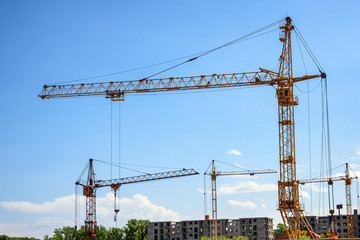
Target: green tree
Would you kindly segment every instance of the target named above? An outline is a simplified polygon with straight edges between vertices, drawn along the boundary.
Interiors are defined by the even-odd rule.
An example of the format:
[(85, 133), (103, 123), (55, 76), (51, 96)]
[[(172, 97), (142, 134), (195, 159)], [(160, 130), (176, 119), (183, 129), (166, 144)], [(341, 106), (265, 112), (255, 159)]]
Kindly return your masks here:
[[(148, 220), (144, 220), (130, 219), (127, 223), (123, 228), (111, 228), (107, 229), (106, 227), (102, 226), (97, 226), (97, 240), (147, 240), (147, 227), (149, 222)], [(84, 225), (79, 229), (74, 229), (76, 228), (65, 226), (67, 227), (57, 228), (52, 232), (54, 233), (52, 237), (45, 235), (43, 239), (46, 240), (80, 240), (84, 239), (85, 231)], [(0, 236), (0, 240), (39, 240), (37, 239), (30, 239), (26, 238), (22, 239), (17, 238), (15, 239), (9, 238), (6, 235)]]
[(214, 237), (215, 238), (210, 238), (202, 236), (201, 239), (202, 240), (248, 240), (248, 238), (243, 236), (234, 236), (232, 239), (225, 236), (220, 236), (220, 238), (218, 238), (218, 239)]
[(0, 240), (40, 240), (38, 239), (26, 237), (10, 237), (6, 235), (0, 235)]
[(274, 231), (274, 236), (275, 238), (279, 236), (285, 232), (286, 232), (286, 228), (284, 224), (280, 223), (278, 223), (276, 229)]
[(149, 221), (150, 220), (142, 220), (132, 219), (130, 220), (129, 220), (125, 227), (123, 229), (125, 236), (124, 240), (147, 240), (147, 228)]
[(54, 236), (50, 239), (53, 240), (64, 240), (64, 236), (62, 234), (62, 229), (60, 228), (56, 228), (54, 231)]
[(101, 226), (97, 226), (97, 239), (100, 240), (107, 240), (108, 236), (108, 229), (107, 231), (106, 227), (99, 225)]
[(236, 236), (232, 239), (235, 240), (248, 240), (248, 238), (243, 236)]
[(54, 234), (51, 238), (47, 235), (44, 236), (44, 240), (80, 240), (84, 238), (84, 233), (83, 226), (80, 230), (74, 229), (76, 228), (66, 226), (66, 227), (54, 229)]
[(81, 238), (78, 238), (78, 232), (75, 228), (71, 227), (63, 227), (61, 231), (62, 234), (65, 240), (77, 240)]
[(123, 229), (115, 228), (110, 228), (108, 231), (108, 233), (107, 240), (124, 240), (124, 233)]

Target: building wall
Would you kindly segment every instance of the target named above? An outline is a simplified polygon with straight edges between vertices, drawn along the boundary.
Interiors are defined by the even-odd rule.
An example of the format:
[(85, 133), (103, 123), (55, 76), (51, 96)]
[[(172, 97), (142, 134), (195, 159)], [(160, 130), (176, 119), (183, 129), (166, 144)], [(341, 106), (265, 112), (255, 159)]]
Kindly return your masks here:
[[(322, 234), (328, 232), (329, 232), (330, 227), (331, 223), (331, 216), (327, 215), (329, 216), (308, 216), (306, 217), (316, 234)], [(341, 215), (340, 218), (340, 223), (339, 220), (339, 216), (334, 215), (334, 229), (335, 233), (339, 234), (339, 230), (341, 227), (341, 236), (343, 237), (347, 237), (348, 235), (347, 222), (347, 216), (345, 215)], [(360, 225), (360, 215), (356, 214), (354, 214), (353, 216), (352, 214), (353, 220), (353, 229), (354, 237), (356, 238), (360, 238), (360, 231), (359, 233)]]
[[(148, 225), (148, 240), (196, 240), (201, 238), (201, 236), (211, 237), (212, 233), (212, 220), (194, 220), (192, 221), (170, 222), (171, 221), (163, 222), (150, 222)], [(269, 218), (242, 218), (238, 219), (218, 219), (217, 226), (218, 236), (227, 236), (231, 238), (235, 236), (245, 236), (249, 238), (249, 240), (268, 240), (273, 239), (273, 219)]]

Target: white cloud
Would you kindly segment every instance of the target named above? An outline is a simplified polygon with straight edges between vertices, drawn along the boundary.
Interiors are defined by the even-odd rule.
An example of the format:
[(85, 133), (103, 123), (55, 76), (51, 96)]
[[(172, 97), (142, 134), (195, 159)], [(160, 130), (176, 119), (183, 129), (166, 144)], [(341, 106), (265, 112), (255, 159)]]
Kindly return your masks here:
[(356, 147), (355, 150), (356, 155), (360, 156), (360, 147)]
[(347, 158), (350, 160), (358, 160), (360, 155), (360, 145), (353, 145), (352, 147), (354, 151), (353, 155)]
[(28, 213), (51, 213), (62, 212), (66, 211), (67, 212), (71, 209), (73, 212), (75, 202), (74, 201), (75, 198), (73, 193), (73, 195), (63, 197), (54, 199), (55, 200), (51, 202), (47, 202), (39, 204), (28, 202), (27, 201), (17, 202), (4, 201), (0, 202), (0, 207), (9, 210), (13, 210)]
[[(360, 175), (360, 171), (350, 171), (350, 177), (359, 177)], [(332, 176), (337, 177), (341, 177), (345, 176), (345, 172), (340, 172), (342, 173), (337, 173), (334, 175)]]
[(313, 184), (306, 184), (302, 186), (302, 187), (310, 189), (315, 192), (326, 192), (328, 191), (327, 187), (327, 183), (323, 183), (326, 184), (324, 188), (324, 186), (317, 187), (319, 186), (316, 186), (320, 184), (311, 183)]
[(237, 163), (234, 163), (234, 165), (240, 168), (243, 168), (243, 166)]
[(204, 189), (202, 188), (197, 188), (197, 191), (201, 192), (199, 193), (204, 193)]
[(238, 182), (237, 184), (233, 185), (226, 184), (222, 185), (218, 188), (218, 194), (223, 195), (228, 194), (247, 193), (256, 192), (273, 191), (277, 191), (277, 185), (269, 183), (265, 184), (261, 184), (254, 182)]
[[(74, 213), (75, 195), (69, 195), (46, 202), (38, 204), (25, 201), (17, 202), (4, 201), (0, 202), (0, 207), (11, 212), (21, 212), (20, 216), (27, 216), (26, 218), (22, 218), (16, 223), (12, 223), (0, 224), (0, 232), (9, 236), (31, 236), (41, 238), (46, 234), (51, 235), (55, 228), (60, 228), (64, 226), (74, 226)], [(136, 193), (132, 198), (125, 198), (117, 199), (119, 204), (120, 212), (118, 216), (118, 226), (123, 226), (128, 219), (136, 218), (137, 219), (148, 219), (152, 221), (157, 221), (172, 220), (177, 221), (179, 218), (179, 213), (173, 211), (162, 206), (154, 204), (145, 196)], [(114, 197), (113, 193), (109, 193), (102, 197), (97, 197), (97, 217), (99, 225), (110, 226), (114, 226), (113, 217), (113, 211)], [(83, 224), (85, 213), (85, 197), (80, 197), (80, 223)], [(27, 219), (23, 223), (21, 219)]]
[(227, 154), (231, 154), (239, 156), (242, 156), (243, 154), (243, 153), (235, 149), (233, 149), (228, 151), (227, 150)]
[(239, 201), (232, 200), (228, 200), (228, 204), (233, 205), (231, 206), (236, 206), (249, 209), (253, 209), (257, 208), (256, 204), (250, 201), (241, 202)]
[(360, 164), (350, 163), (352, 164), (349, 164), (352, 169), (359, 169), (360, 168)]
[(265, 204), (263, 203), (259, 204), (265, 209), (267, 208)]
[(304, 197), (306, 199), (311, 199), (310, 195), (305, 191), (300, 189), (299, 188), (299, 192), (300, 196)]
[(350, 176), (359, 178), (360, 176), (360, 171), (353, 171), (355, 172), (350, 171)]
[(7, 235), (11, 237), (22, 237), (29, 236), (38, 238), (42, 238), (46, 235), (52, 235), (54, 228), (60, 228), (63, 226), (73, 226), (74, 222), (72, 218), (66, 219), (57, 218), (51, 217), (47, 217), (45, 218), (40, 218), (29, 223), (5, 223), (0, 224), (0, 233)]
[(120, 206), (122, 206), (122, 215), (126, 218), (134, 218), (147, 219), (153, 221), (161, 221), (170, 220), (177, 221), (179, 218), (179, 213), (173, 211), (152, 203), (150, 201), (147, 197), (139, 194), (135, 194), (132, 199), (126, 198), (122, 198), (120, 201)]

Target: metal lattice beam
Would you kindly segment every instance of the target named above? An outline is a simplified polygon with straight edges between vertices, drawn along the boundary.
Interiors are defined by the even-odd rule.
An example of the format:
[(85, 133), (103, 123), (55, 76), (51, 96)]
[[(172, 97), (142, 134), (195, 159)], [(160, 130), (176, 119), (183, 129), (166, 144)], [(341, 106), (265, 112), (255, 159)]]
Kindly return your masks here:
[[(263, 69), (259, 72), (238, 73), (228, 74), (219, 74), (172, 78), (152, 79), (143, 80), (123, 81), (111, 82), (91, 83), (77, 84), (55, 85), (44, 86), (42, 91), (38, 96), (43, 99), (67, 97), (90, 96), (104, 96), (113, 100), (124, 100), (124, 95), (128, 93), (160, 92), (165, 91), (192, 90), (201, 89), (218, 88), (235, 87), (259, 85), (275, 85), (284, 80), (283, 78), (279, 78), (276, 73)], [(319, 75), (313, 75), (294, 78), (293, 81), (296, 82), (319, 77)]]
[[(181, 170), (163, 172), (151, 174), (146, 174), (137, 176), (121, 178), (117, 179), (103, 180), (96, 180), (94, 183), (94, 188), (108, 187), (114, 185), (121, 185), (135, 183), (150, 181), (159, 180), (178, 177), (188, 176), (200, 174), (193, 169), (183, 169)], [(79, 185), (86, 186), (84, 181), (81, 181), (76, 183)]]

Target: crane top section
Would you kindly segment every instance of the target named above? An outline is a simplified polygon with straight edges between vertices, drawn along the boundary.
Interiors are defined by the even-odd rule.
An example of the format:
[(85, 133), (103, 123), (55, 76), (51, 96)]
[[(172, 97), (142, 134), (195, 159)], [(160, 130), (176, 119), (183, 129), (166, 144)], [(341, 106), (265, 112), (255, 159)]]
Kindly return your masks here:
[[(111, 186), (109, 187), (124, 185), (122, 184), (127, 184), (143, 182), (157, 180), (172, 178), (179, 177), (195, 175), (200, 174), (193, 169), (183, 169), (181, 170), (171, 171), (167, 172), (163, 172), (151, 174), (146, 174), (137, 176), (121, 178), (116, 179), (104, 180), (95, 180), (92, 187), (97, 188), (106, 187)], [(75, 183), (78, 185), (85, 186), (83, 187), (88, 186), (87, 182), (85, 181), (79, 181)]]
[(257, 174), (264, 174), (277, 173), (277, 171), (269, 169), (265, 170), (255, 170), (237, 171), (229, 171), (225, 172), (223, 171), (217, 171), (214, 173), (203, 173), (206, 175), (210, 175), (223, 176), (240, 175), (252, 175), (250, 176)]

